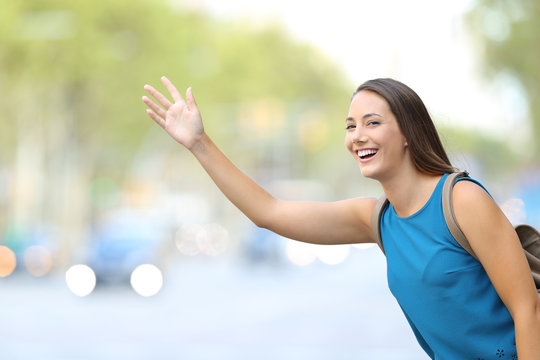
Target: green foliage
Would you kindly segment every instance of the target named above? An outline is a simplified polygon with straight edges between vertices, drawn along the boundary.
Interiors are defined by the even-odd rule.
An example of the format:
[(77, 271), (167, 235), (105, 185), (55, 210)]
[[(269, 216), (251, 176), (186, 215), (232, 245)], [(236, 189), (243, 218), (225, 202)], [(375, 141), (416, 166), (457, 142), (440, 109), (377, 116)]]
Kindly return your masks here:
[[(231, 116), (238, 115), (243, 103), (269, 98), (280, 98), (287, 110), (292, 103), (325, 104), (321, 111), (328, 117), (343, 116), (350, 90), (342, 74), (333, 64), (311, 47), (293, 42), (279, 27), (255, 28), (247, 24), (219, 22), (202, 13), (174, 8), (167, 1), (123, 0), (85, 2), (62, 0), (28, 0), (22, 1), (0, 0), (0, 65), (4, 71), (0, 78), (4, 89), (2, 122), (4, 130), (0, 136), (4, 154), (12, 153), (15, 143), (38, 117), (44, 128), (64, 128), (70, 140), (65, 142), (66, 152), (73, 144), (88, 159), (96, 159), (98, 168), (101, 162), (117, 163), (115, 168), (120, 169), (128, 164), (135, 149), (154, 124), (146, 116), (141, 100), (143, 84), (149, 83), (161, 89), (160, 76), (166, 75), (183, 90), (191, 85), (205, 116), (205, 123), (219, 139), (220, 129), (238, 126)], [(30, 101), (33, 105), (24, 115), (19, 111)], [(334, 142), (342, 143), (341, 136)]]
[[(483, 46), (483, 55), (486, 66), (486, 76), (491, 77), (500, 72), (510, 73), (518, 79), (527, 95), (533, 124), (533, 139), (540, 138), (540, 84), (540, 73), (537, 68), (540, 61), (540, 2), (533, 0), (477, 0), (475, 7), (468, 16), (469, 23)], [(537, 159), (540, 154), (540, 146), (537, 142), (536, 151)]]
[[(502, 173), (513, 173), (519, 169), (520, 154), (514, 152), (512, 148), (505, 143), (499, 140), (485, 136), (476, 132), (473, 132), (458, 128), (445, 126), (439, 126), (439, 130), (441, 138), (451, 157), (458, 161), (465, 159), (472, 160), (476, 163), (482, 166), (481, 170), (486, 174), (486, 177), (496, 179), (500, 178)], [(469, 166), (474, 166), (474, 163), (463, 164)], [(472, 170), (469, 167), (462, 170)]]

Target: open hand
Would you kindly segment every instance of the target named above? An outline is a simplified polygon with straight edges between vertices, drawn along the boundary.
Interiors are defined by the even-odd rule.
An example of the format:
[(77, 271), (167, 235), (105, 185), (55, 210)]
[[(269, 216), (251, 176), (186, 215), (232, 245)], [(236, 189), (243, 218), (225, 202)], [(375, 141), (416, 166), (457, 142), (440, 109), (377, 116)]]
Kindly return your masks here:
[(175, 102), (172, 103), (162, 94), (150, 85), (145, 85), (144, 89), (156, 100), (159, 105), (144, 95), (142, 101), (150, 108), (146, 110), (148, 115), (170, 135), (177, 141), (190, 150), (197, 141), (201, 139), (204, 129), (200, 113), (192, 93), (191, 88), (187, 88), (185, 102), (176, 87), (166, 77), (162, 77), (161, 79)]

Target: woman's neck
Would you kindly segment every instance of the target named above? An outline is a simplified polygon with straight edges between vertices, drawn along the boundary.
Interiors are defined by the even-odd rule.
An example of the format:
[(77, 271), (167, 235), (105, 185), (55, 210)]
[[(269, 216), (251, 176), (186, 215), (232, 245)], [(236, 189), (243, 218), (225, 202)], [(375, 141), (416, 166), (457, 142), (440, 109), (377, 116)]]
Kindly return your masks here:
[(385, 194), (399, 216), (404, 217), (410, 216), (418, 211), (426, 204), (442, 175), (430, 175), (419, 172), (415, 169), (411, 169), (407, 174), (400, 174), (381, 182)]

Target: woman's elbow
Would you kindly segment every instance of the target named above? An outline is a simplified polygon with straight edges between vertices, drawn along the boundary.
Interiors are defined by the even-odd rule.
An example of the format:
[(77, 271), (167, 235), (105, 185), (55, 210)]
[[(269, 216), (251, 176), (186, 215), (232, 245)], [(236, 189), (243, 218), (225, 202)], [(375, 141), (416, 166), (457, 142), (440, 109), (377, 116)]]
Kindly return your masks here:
[(260, 228), (271, 230), (271, 226), (266, 218), (254, 218), (250, 220), (254, 223), (252, 224), (256, 225), (259, 229)]
[(274, 232), (278, 229), (279, 225), (282, 225), (284, 219), (280, 218), (279, 214), (283, 214), (284, 210), (279, 208), (279, 200), (273, 199), (272, 203), (265, 206), (264, 210), (256, 213), (250, 219), (257, 227), (266, 229)]
[(515, 321), (521, 321), (519, 320), (529, 321), (533, 320), (540, 324), (540, 296), (537, 296), (529, 302), (528, 301), (521, 304), (523, 305), (513, 311), (511, 311), (512, 315), (515, 319)]

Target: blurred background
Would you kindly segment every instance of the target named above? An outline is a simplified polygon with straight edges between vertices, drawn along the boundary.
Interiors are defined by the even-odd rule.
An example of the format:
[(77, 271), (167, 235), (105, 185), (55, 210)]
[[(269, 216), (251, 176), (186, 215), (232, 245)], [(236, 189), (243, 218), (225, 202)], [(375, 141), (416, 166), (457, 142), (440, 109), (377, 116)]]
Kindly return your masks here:
[(164, 90), (159, 77), (166, 74), (182, 91), (192, 85), (205, 122), (206, 131), (239, 167), (278, 197), (289, 199), (331, 201), (349, 197), (382, 195), (377, 183), (364, 179), (343, 145), (345, 119), (351, 94), (360, 83), (375, 77), (392, 77), (407, 83), (423, 98), (434, 119), (453, 162), (485, 183), (513, 223), (527, 222), (540, 227), (540, 75), (540, 4), (533, 0), (460, 0), (440, 3), (426, 0), (334, 1), (330, 4), (303, 1), (193, 0), (117, 0), (81, 2), (62, 0), (0, 0), (0, 124), (0, 359), (426, 359), (386, 285), (385, 259), (377, 248), (366, 246), (313, 246), (294, 242), (255, 227), (219, 193), (193, 158), (147, 118), (141, 99), (144, 83)]

